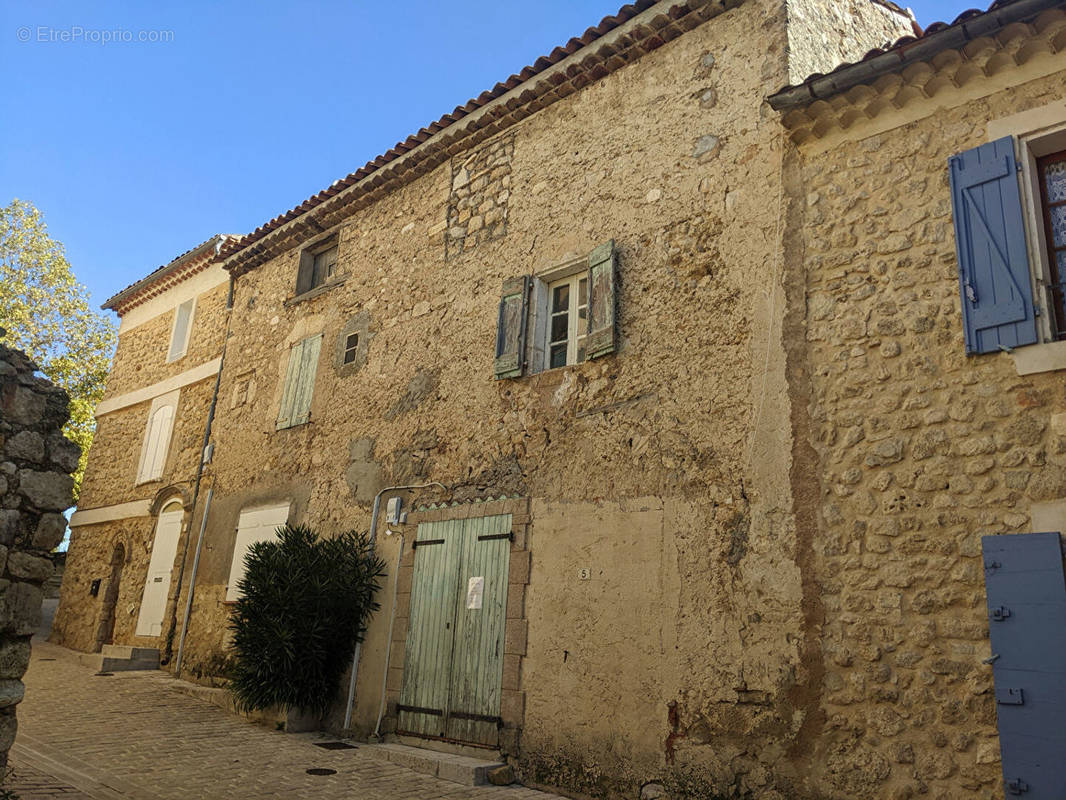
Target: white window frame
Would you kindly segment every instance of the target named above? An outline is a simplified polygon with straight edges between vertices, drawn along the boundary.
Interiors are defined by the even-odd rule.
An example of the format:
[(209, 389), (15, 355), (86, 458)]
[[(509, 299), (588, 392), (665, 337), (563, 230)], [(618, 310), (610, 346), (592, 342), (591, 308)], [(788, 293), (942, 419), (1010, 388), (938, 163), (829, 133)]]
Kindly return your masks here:
[[(528, 374), (563, 368), (550, 366), (551, 309), (552, 291), (557, 285), (570, 284), (572, 297), (577, 298), (577, 288), (580, 280), (588, 278), (588, 256), (584, 255), (547, 269), (533, 276), (529, 311), (528, 332), (526, 350), (526, 362), (528, 366)], [(568, 350), (566, 367), (582, 362), (577, 360), (577, 323), (578, 317), (577, 306), (571, 302), (570, 321), (568, 327)], [(586, 310), (588, 299), (586, 285)]]
[[(138, 467), (136, 485), (161, 479), (164, 472), (175, 421), (180, 393), (180, 389), (152, 399), (149, 410)], [(169, 412), (169, 418), (157, 416)]]
[[(196, 298), (194, 297), (181, 303), (175, 307), (167, 359), (167, 363), (171, 363), (184, 357), (187, 353), (196, 311)], [(188, 316), (180, 342), (178, 338), (178, 325), (183, 308), (188, 308)]]
[(1066, 102), (1057, 102), (989, 122), (987, 130), (988, 142), (1011, 134), (1015, 139), (1017, 161), (1020, 167), (1021, 196), (1030, 264), (1029, 269), (1034, 302), (1040, 313), (1036, 320), (1039, 343), (1015, 349), (1011, 354), (1017, 371), (1021, 375), (1066, 369), (1066, 340), (1053, 340), (1052, 311), (1048, 306), (1047, 286), (1050, 282), (1050, 261), (1047, 249), (1037, 161), (1042, 156), (1066, 149)]
[(238, 521), (231, 565), (226, 591), (225, 602), (235, 602), (242, 596), (237, 586), (244, 575), (244, 559), (251, 545), (257, 542), (275, 540), (277, 527), (287, 525), (291, 506), (290, 501), (279, 504), (242, 509)]

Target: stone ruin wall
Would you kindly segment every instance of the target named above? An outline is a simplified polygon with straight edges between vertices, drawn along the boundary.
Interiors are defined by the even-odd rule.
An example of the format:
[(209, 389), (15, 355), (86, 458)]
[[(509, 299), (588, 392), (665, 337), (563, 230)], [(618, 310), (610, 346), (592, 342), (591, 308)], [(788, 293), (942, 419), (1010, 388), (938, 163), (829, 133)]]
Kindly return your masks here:
[(0, 345), (0, 531), (0, 746), (0, 782), (6, 769), (7, 755), (17, 733), (16, 707), (25, 694), (21, 679), (29, 663), (31, 637), (40, 625), (44, 583), (53, 575), (51, 551), (60, 543), (67, 526), (62, 512), (73, 504), (73, 480), (70, 475), (78, 466), (80, 448), (61, 434), (69, 416), (67, 393), (46, 380), (35, 376), (36, 366), (21, 352)]

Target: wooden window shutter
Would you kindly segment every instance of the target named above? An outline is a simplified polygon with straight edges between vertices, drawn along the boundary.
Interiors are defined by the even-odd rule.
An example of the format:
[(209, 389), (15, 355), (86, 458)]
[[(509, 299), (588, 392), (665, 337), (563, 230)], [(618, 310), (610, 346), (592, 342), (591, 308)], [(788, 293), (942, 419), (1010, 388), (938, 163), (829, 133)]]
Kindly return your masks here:
[(615, 351), (616, 307), (616, 254), (614, 239), (594, 249), (588, 257), (589, 276), (588, 283), (588, 333), (586, 343), (586, 359), (593, 359)]
[(313, 288), (314, 258), (314, 254), (309, 250), (304, 250), (300, 255), (295, 295), (299, 295)]
[(1023, 213), (1012, 137), (1008, 136), (950, 157), (949, 163), (960, 289), (966, 348), (967, 354), (979, 354), (1036, 343), (1037, 335)]
[(287, 428), (294, 424), (292, 420), (296, 391), (302, 360), (304, 341), (300, 341), (292, 346), (287, 367), (279, 415), (276, 426), (277, 429)]
[(322, 334), (303, 340), (299, 371), (294, 393), (291, 425), (300, 425), (309, 421), (313, 391), (322, 339)]
[(168, 446), (173, 424), (174, 408), (170, 405), (163, 405), (155, 410), (150, 420), (138, 479), (142, 482), (156, 479), (162, 476)]
[(494, 364), (494, 376), (497, 380), (518, 377), (523, 375), (528, 317), (529, 276), (506, 279), (503, 284), (502, 296), (499, 307), (496, 352)]
[(188, 343), (195, 300), (191, 299), (180, 304), (175, 311), (175, 321), (167, 361), (171, 362), (185, 355)]

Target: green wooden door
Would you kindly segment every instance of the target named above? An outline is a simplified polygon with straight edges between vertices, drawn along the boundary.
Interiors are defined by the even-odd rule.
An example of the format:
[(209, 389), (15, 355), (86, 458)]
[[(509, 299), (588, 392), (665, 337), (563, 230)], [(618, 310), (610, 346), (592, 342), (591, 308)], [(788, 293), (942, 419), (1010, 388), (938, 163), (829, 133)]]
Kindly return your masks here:
[(498, 741), (511, 524), (510, 514), (489, 517), (420, 524), (417, 532), (410, 616), (398, 724), (399, 732), (494, 746)]

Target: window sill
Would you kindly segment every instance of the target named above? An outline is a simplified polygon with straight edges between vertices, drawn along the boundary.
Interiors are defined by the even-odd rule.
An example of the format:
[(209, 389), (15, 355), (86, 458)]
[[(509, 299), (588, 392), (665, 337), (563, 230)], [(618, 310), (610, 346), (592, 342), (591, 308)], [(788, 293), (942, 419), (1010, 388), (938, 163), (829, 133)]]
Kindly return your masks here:
[(332, 289), (345, 283), (347, 275), (333, 280), (285, 300), (283, 304), (284, 307), (289, 307), (322, 295)]
[(1057, 341), (1018, 348), (1011, 354), (1018, 374), (1025, 375), (1062, 370), (1066, 370), (1066, 341)]

